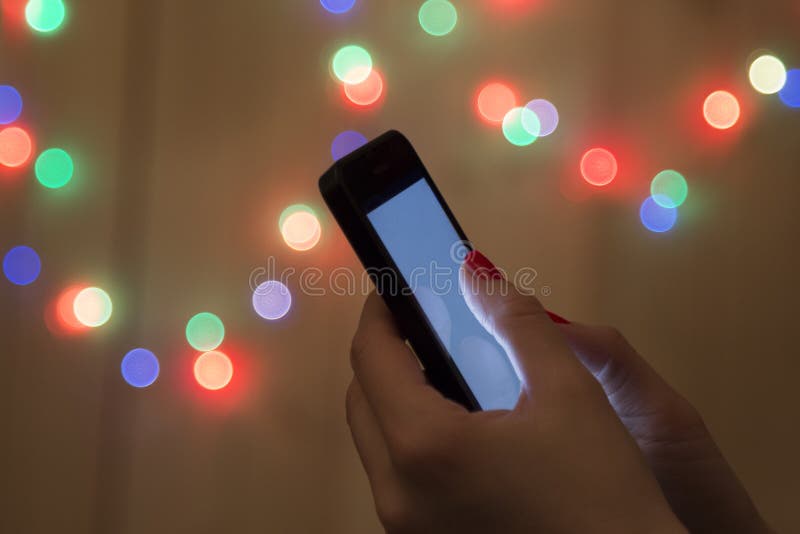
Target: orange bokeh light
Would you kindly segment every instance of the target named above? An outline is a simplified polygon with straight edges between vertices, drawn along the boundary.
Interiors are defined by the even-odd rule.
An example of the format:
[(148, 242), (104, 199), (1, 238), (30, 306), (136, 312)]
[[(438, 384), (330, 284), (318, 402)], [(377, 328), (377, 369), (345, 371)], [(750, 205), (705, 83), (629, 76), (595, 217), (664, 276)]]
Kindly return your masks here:
[(383, 95), (384, 91), (384, 82), (382, 76), (373, 68), (366, 80), (357, 84), (343, 83), (345, 97), (351, 102), (357, 106), (362, 107), (367, 107), (372, 105), (379, 101)]
[(13, 168), (22, 166), (29, 160), (33, 149), (31, 137), (25, 130), (19, 127), (14, 126), (0, 130), (0, 164)]
[(734, 126), (738, 122), (741, 115), (741, 108), (739, 102), (735, 96), (729, 92), (720, 90), (712, 93), (705, 99), (703, 106), (703, 114), (707, 123), (714, 128), (722, 130), (728, 129)]
[(299, 251), (305, 251), (314, 247), (319, 241), (321, 237), (321, 226), (317, 217), (312, 213), (305, 211), (299, 211), (287, 216), (281, 227), (281, 231), (284, 239), (288, 246)]
[(230, 382), (233, 377), (233, 365), (229, 357), (225, 354), (219, 351), (211, 351), (202, 354), (195, 360), (194, 367), (194, 376), (198, 384), (202, 387), (209, 390), (219, 390), (225, 388)]
[(490, 82), (481, 87), (476, 98), (476, 108), (480, 117), (490, 124), (501, 124), (506, 114), (512, 109), (517, 106), (518, 99), (514, 90), (506, 84), (499, 82)]

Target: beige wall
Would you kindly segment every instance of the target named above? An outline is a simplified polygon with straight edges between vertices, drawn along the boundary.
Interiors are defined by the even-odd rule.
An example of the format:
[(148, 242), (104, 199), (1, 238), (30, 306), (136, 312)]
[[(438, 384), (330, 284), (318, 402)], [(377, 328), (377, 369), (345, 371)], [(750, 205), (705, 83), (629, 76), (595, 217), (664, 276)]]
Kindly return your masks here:
[[(69, 191), (44, 192), (29, 173), (0, 181), (0, 251), (21, 242), (37, 246), (46, 269), (35, 286), (23, 290), (0, 282), (0, 469), (5, 483), (0, 498), (0, 530), (11, 532), (377, 532), (370, 496), (344, 422), (343, 397), (350, 374), (346, 353), (362, 297), (297, 298), (290, 318), (276, 325), (257, 320), (249, 306), (248, 275), (273, 255), (281, 266), (358, 266), (354, 256), (322, 206), (315, 180), (328, 164), (330, 139), (349, 127), (371, 135), (396, 127), (411, 137), (471, 238), (498, 263), (510, 269), (531, 265), (552, 291), (545, 304), (572, 319), (617, 324), (666, 376), (700, 408), (723, 448), (769, 520), (785, 533), (800, 529), (795, 506), (800, 489), (797, 374), (800, 369), (793, 333), (798, 296), (797, 214), (800, 116), (744, 87), (742, 93), (756, 105), (735, 144), (711, 144), (686, 123), (686, 105), (704, 84), (731, 75), (742, 85), (748, 56), (756, 47), (773, 47), (795, 66), (800, 65), (800, 14), (787, 2), (660, 1), (554, 2), (549, 11), (526, 19), (504, 22), (482, 14), (477, 0), (462, 3), (458, 31), (442, 42), (423, 36), (414, 22), (415, 2), (362, 1), (357, 14), (341, 20), (325, 16), (313, 0), (301, 2), (71, 0), (69, 25), (53, 39), (34, 38), (4, 29), (0, 46), (0, 81), (18, 85), (26, 100), (26, 116), (41, 146), (59, 144), (73, 153), (79, 171)], [(475, 86), (492, 74), (514, 80), (526, 94), (548, 96), (559, 105), (563, 120), (557, 135), (520, 151), (477, 122), (470, 106)], [(187, 317), (205, 309), (220, 313), (228, 329), (227, 347), (245, 380), (220, 397), (199, 393), (189, 382), (192, 355), (182, 336)], [(585, 140), (613, 138), (643, 162), (626, 192), (570, 202), (559, 190)], [(387, 100), (378, 112), (353, 113), (339, 103), (325, 64), (336, 46), (351, 40), (367, 43), (387, 77)], [(113, 294), (116, 310), (110, 325), (86, 337), (55, 338), (42, 322), (43, 307), (65, 285), (82, 279), (104, 286)], [(692, 192), (678, 228), (664, 237), (644, 232), (636, 214), (650, 172), (665, 166), (685, 170)], [(279, 210), (296, 200), (312, 203), (325, 215), (323, 243), (310, 254), (290, 253), (275, 231)], [(126, 351), (141, 344), (161, 356), (162, 378), (148, 391), (133, 391), (119, 379), (118, 362)]]

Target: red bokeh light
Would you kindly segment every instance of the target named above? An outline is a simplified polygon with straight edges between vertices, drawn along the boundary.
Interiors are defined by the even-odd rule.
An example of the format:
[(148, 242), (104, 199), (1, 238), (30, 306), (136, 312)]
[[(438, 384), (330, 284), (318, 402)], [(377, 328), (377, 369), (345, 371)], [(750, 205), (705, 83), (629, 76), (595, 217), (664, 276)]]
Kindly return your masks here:
[(619, 169), (617, 160), (613, 153), (604, 148), (593, 148), (586, 151), (583, 155), (580, 162), (580, 170), (585, 181), (592, 185), (600, 187), (610, 184), (616, 177)]
[(75, 315), (73, 306), (75, 299), (79, 292), (89, 286), (86, 284), (75, 284), (69, 286), (65, 289), (52, 301), (48, 305), (45, 311), (45, 321), (48, 328), (53, 334), (57, 335), (66, 336), (78, 334), (90, 329), (80, 322)]
[[(761, 105), (760, 99), (754, 98), (745, 77), (739, 77), (736, 73), (736, 65), (727, 65), (724, 57), (714, 58), (718, 66), (714, 68), (698, 68), (698, 72), (685, 86), (679, 94), (673, 114), (675, 123), (688, 138), (686, 145), (688, 151), (697, 155), (723, 157), (735, 149), (751, 121), (759, 115)], [(739, 113), (733, 126), (726, 129), (717, 128), (708, 121), (709, 116), (714, 121), (723, 124), (737, 115), (735, 105), (727, 112), (723, 109), (713, 109), (713, 114), (707, 116), (705, 110), (709, 96), (719, 91), (721, 87), (738, 101)], [(724, 109), (725, 96), (718, 101), (712, 100), (713, 107), (719, 106), (721, 102)]]
[(225, 387), (215, 390), (209, 390), (198, 382), (195, 372), (196, 363), (202, 354), (187, 348), (185, 341), (176, 343), (173, 347), (162, 349), (166, 353), (176, 353), (180, 364), (164, 368), (159, 379), (181, 393), (183, 398), (202, 412), (203, 416), (212, 415), (226, 416), (239, 411), (253, 400), (254, 396), (269, 395), (271, 389), (268, 378), (272, 375), (264, 372), (264, 366), (268, 363), (259, 358), (252, 358), (253, 353), (263, 354), (263, 348), (243, 344), (236, 340), (226, 339), (223, 345), (215, 351), (221, 352), (230, 360), (233, 370), (231, 378)]
[[(659, 169), (649, 154), (652, 141), (638, 132), (632, 132), (616, 127), (610, 128), (606, 125), (611, 121), (605, 115), (586, 121), (585, 130), (576, 134), (576, 138), (564, 152), (561, 167), (559, 188), (563, 196), (570, 201), (579, 202), (600, 198), (605, 202), (637, 203), (648, 194), (651, 179)], [(581, 163), (586, 155), (593, 147), (608, 152), (617, 163), (616, 175), (607, 185), (601, 186), (593, 184), (584, 177), (584, 170), (588, 170), (590, 180), (601, 183), (606, 180), (613, 169), (610, 159), (606, 159), (607, 170), (600, 169), (594, 172), (589, 169), (583, 169)], [(587, 162), (591, 162), (591, 155)]]
[(193, 371), (195, 379), (200, 386), (208, 390), (219, 390), (225, 388), (232, 380), (234, 373), (234, 368), (231, 360), (225, 353), (216, 350), (203, 353), (195, 360)]
[(25, 18), (25, 10), (28, 0), (0, 0), (0, 25), (4, 37), (12, 37), (18, 40), (23, 36), (30, 35), (30, 28), (27, 26)]
[(31, 137), (25, 130), (17, 126), (11, 126), (0, 131), (0, 164), (12, 168), (20, 167), (30, 160), (33, 149), (33, 145)]
[(705, 100), (703, 106), (703, 115), (707, 123), (714, 128), (721, 130), (725, 130), (731, 128), (737, 124), (741, 115), (741, 107), (737, 98), (728, 91), (718, 90), (708, 95)]
[(367, 79), (358, 84), (353, 84), (343, 83), (343, 89), (346, 100), (359, 107), (369, 107), (381, 100), (384, 94), (384, 83), (383, 78), (379, 72), (373, 68)]
[(550, 1), (546, 0), (483, 0), (488, 10), (499, 15), (512, 17), (516, 17), (527, 14), (535, 10), (543, 8)]
[(494, 125), (501, 124), (506, 114), (512, 109), (518, 105), (518, 98), (516, 92), (507, 84), (500, 82), (489, 82), (482, 86), (478, 92), (476, 99), (476, 109), (479, 116), (485, 121)]

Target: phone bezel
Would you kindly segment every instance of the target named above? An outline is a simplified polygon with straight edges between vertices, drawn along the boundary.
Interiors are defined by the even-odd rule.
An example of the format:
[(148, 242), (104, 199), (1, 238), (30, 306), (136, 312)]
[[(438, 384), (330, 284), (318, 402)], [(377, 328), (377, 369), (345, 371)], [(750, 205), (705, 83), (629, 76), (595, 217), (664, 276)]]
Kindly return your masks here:
[[(411, 293), (405, 280), (368, 218), (367, 214), (374, 209), (421, 179), (426, 181), (467, 250), (471, 249), (468, 239), (412, 145), (403, 135), (396, 131), (389, 131), (335, 163), (320, 180), (320, 189), (325, 200), (376, 286), (395, 317), (402, 333), (406, 337), (426, 371), (429, 381), (446, 396), (472, 410), (480, 410), (480, 406), (449, 353), (433, 329), (417, 300)], [(385, 291), (385, 280), (372, 275), (372, 271), (381, 271), (391, 269), (396, 280), (397, 291)]]

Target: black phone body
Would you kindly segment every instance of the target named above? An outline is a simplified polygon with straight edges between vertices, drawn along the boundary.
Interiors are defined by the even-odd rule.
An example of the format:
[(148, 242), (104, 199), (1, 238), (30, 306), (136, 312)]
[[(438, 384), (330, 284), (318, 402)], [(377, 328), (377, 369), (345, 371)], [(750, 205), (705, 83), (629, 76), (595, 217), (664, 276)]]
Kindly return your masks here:
[[(471, 247), (467, 238), (410, 142), (399, 132), (389, 131), (336, 162), (318, 181), (324, 199), (393, 315), (401, 332), (407, 339), (423, 366), (429, 382), (444, 395), (472, 410), (503, 408), (512, 408), (518, 399), (521, 383), (514, 367), (504, 350), (480, 325), (468, 309), (457, 284), (458, 268)], [(441, 283), (433, 280), (441, 275)]]

